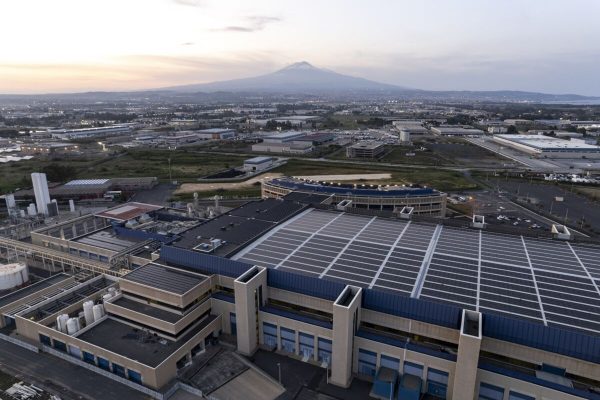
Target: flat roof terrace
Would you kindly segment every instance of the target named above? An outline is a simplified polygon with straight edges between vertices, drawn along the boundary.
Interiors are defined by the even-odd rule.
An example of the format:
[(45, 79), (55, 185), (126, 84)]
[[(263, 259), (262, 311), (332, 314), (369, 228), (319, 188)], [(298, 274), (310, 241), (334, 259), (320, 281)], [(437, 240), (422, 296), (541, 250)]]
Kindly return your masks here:
[(185, 316), (180, 314), (179, 314), (168, 311), (161, 308), (155, 307), (149, 304), (133, 300), (122, 296), (118, 299), (112, 302), (112, 304), (158, 319), (171, 323), (175, 323)]
[(209, 277), (153, 263), (146, 265), (142, 266), (122, 277), (121, 280), (128, 281), (178, 295), (183, 295), (204, 282)]
[(211, 323), (215, 319), (219, 317), (215, 315), (208, 315), (204, 320), (176, 341), (169, 340), (152, 334), (142, 329), (129, 325), (111, 317), (104, 320), (90, 329), (80, 334), (77, 338), (81, 340), (154, 368), (159, 365), (179, 348), (200, 331)]
[(317, 210), (313, 209), (280, 225), (235, 255), (233, 259), (252, 264), (373, 289), (449, 304), (472, 310), (528, 320), (550, 326), (575, 329), (600, 334), (600, 247), (555, 240), (529, 238), (518, 235), (498, 234), (480, 230), (455, 228), (446, 226)]
[(88, 245), (112, 251), (119, 252), (128, 248), (142, 241), (129, 238), (120, 237), (114, 232), (112, 228), (108, 227), (100, 231), (97, 231), (77, 238), (73, 240), (74, 242)]

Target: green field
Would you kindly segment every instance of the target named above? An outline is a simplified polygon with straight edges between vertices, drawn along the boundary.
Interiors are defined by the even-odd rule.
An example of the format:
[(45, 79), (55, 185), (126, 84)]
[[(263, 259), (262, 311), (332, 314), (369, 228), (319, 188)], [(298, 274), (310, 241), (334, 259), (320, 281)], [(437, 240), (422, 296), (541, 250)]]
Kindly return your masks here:
[(476, 189), (477, 185), (466, 179), (462, 173), (453, 171), (440, 170), (435, 168), (427, 169), (414, 169), (408, 168), (350, 164), (312, 161), (292, 159), (285, 165), (284, 165), (272, 171), (291, 176), (298, 175), (321, 175), (354, 174), (391, 173), (392, 178), (387, 180), (379, 180), (372, 183), (383, 184), (418, 184), (433, 187), (442, 191), (455, 191)]
[(4, 164), (0, 165), (0, 192), (10, 191), (18, 187), (31, 187), (30, 174), (34, 172), (39, 172), (49, 165), (58, 165), (67, 166), (73, 169), (74, 175), (63, 180), (78, 178), (99, 178), (155, 176), (162, 180), (169, 180), (169, 158), (171, 158), (171, 173), (173, 179), (183, 182), (191, 182), (202, 176), (228, 168), (242, 165), (243, 161), (248, 157), (215, 154), (197, 153), (184, 150), (163, 150), (151, 149), (149, 150), (129, 150), (122, 153), (110, 155), (99, 154), (86, 157), (73, 157), (52, 160), (45, 158), (37, 158)]

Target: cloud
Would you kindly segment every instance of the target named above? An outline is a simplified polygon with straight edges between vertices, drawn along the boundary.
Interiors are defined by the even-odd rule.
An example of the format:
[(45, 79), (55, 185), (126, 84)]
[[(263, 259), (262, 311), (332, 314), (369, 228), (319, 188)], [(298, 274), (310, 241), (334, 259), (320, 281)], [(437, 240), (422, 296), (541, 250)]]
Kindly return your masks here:
[(233, 25), (218, 29), (214, 29), (217, 31), (233, 32), (242, 33), (248, 33), (260, 31), (264, 30), (269, 24), (280, 22), (283, 20), (279, 17), (267, 16), (249, 16), (244, 19), (245, 24), (241, 25)]
[(191, 46), (195, 44), (194, 42), (185, 42), (181, 44), (183, 45), (181, 46)]
[(196, 7), (201, 7), (205, 5), (205, 0), (171, 0), (175, 3), (179, 5), (185, 6)]

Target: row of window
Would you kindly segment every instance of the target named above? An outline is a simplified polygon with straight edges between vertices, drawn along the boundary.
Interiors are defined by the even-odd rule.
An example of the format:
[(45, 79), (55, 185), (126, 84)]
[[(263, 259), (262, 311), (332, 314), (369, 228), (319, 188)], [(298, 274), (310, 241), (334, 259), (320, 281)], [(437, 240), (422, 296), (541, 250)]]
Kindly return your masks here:
[(74, 248), (70, 248), (69, 251), (70, 254), (102, 262), (108, 262), (108, 257), (103, 255), (100, 255), (83, 250), (79, 250)]
[(126, 378), (138, 384), (142, 384), (142, 375), (138, 372), (124, 367), (100, 356), (96, 356), (90, 352), (84, 351), (73, 345), (68, 345), (60, 340), (54, 339), (42, 334), (39, 334), (40, 342), (45, 345), (66, 353), (74, 357), (105, 370), (113, 373), (121, 377)]
[[(427, 371), (425, 390), (427, 393), (435, 395), (442, 398), (446, 397), (449, 376), (448, 372), (439, 370), (429, 367)], [(408, 361), (403, 362), (402, 369), (400, 359), (381, 354), (379, 366), (388, 368), (399, 372), (404, 375), (412, 375), (424, 379), (424, 366), (420, 364)], [(359, 348), (358, 355), (358, 370), (359, 374), (375, 377), (377, 370), (377, 353), (364, 349)]]
[[(504, 400), (505, 389), (504, 388), (482, 382), (481, 381), (479, 389), (479, 395), (478, 399), (483, 400)], [(535, 397), (523, 394), (510, 390), (509, 393), (508, 400), (535, 400)]]
[[(265, 346), (272, 348), (277, 348), (279, 343), (281, 350), (288, 353), (296, 354), (296, 331), (287, 328), (281, 327), (279, 331), (279, 338), (277, 331), (277, 326), (263, 321), (263, 342)], [(315, 355), (315, 336), (308, 333), (298, 331), (298, 354), (302, 356), (305, 360), (313, 359)], [(330, 339), (317, 337), (317, 347), (316, 351), (318, 362), (330, 364), (332, 351), (332, 343)]]

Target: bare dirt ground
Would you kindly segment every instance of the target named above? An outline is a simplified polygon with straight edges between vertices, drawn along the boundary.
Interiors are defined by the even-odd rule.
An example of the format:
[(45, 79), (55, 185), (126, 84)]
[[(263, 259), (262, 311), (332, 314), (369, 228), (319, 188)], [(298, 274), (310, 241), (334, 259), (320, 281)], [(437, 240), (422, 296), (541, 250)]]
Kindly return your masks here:
[[(242, 189), (250, 187), (259, 182), (281, 177), (282, 173), (264, 173), (251, 178), (245, 181), (239, 182), (211, 183), (186, 183), (181, 185), (175, 192), (175, 194), (180, 194), (207, 191), (213, 191), (219, 189), (231, 190), (232, 189)], [(347, 181), (370, 180), (368, 181), (390, 179), (391, 173), (380, 173), (378, 174), (359, 174), (337, 175), (317, 175), (297, 176), (298, 178), (322, 181)]]

